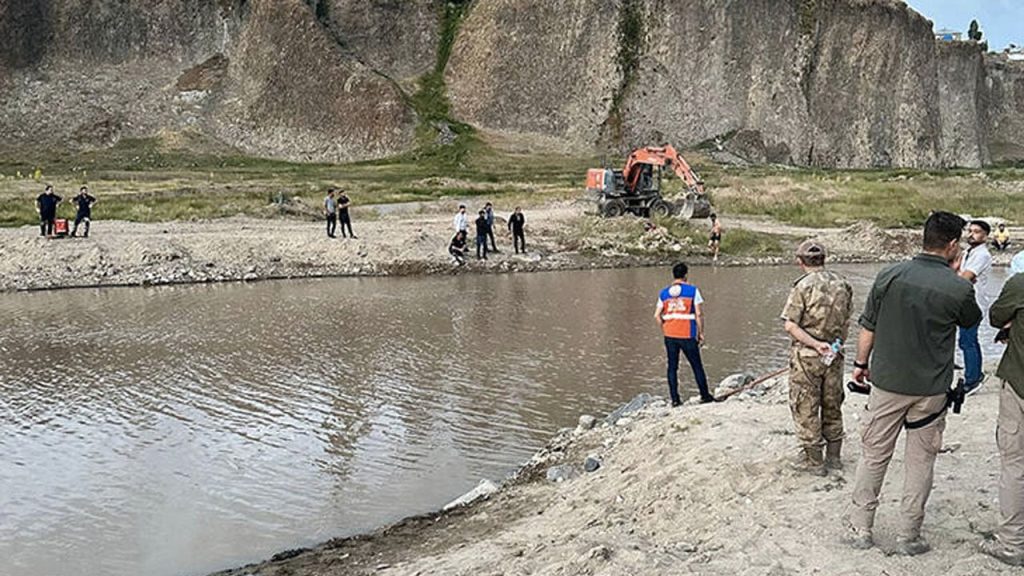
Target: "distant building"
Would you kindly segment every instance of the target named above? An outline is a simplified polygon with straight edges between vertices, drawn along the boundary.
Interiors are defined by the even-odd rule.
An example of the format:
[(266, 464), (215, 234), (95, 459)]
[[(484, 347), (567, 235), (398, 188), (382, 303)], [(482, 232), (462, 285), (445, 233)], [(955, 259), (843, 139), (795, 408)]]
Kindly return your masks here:
[(935, 38), (938, 40), (948, 42), (961, 41), (963, 36), (962, 32), (957, 31), (949, 29), (941, 29), (935, 32)]

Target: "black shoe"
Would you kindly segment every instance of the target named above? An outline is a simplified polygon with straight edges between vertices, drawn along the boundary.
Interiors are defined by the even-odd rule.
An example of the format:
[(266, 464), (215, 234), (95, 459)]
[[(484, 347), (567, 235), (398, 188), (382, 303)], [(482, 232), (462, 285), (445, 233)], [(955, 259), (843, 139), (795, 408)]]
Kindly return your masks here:
[(717, 403), (722, 401), (713, 396), (706, 396), (708, 397), (703, 397), (701, 398), (701, 402), (702, 404), (711, 403)]
[(964, 390), (965, 396), (971, 395), (978, 391), (981, 387), (986, 377), (984, 373), (982, 373), (981, 378), (974, 382), (969, 384), (965, 383), (964, 386)]
[(679, 407), (682, 405), (682, 402), (677, 400), (678, 401), (672, 401), (671, 403), (672, 408)]

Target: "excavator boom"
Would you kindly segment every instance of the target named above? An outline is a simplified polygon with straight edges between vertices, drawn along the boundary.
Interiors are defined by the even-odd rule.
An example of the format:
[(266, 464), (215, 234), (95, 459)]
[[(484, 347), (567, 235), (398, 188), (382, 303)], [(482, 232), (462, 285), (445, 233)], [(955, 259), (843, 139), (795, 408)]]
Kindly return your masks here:
[(685, 160), (671, 145), (661, 147), (647, 147), (638, 149), (632, 152), (628, 158), (626, 165), (623, 171), (628, 189), (634, 191), (641, 175), (640, 166), (645, 165), (652, 165), (670, 167), (685, 184), (690, 191), (699, 195), (704, 195), (704, 186), (702, 181), (696, 173)]

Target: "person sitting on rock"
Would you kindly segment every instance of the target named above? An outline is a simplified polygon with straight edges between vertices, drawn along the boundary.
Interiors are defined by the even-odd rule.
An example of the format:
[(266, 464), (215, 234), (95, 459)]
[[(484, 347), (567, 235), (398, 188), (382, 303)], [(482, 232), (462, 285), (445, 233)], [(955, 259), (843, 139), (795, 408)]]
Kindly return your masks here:
[(466, 231), (459, 230), (452, 238), (448, 249), (449, 253), (460, 267), (465, 264), (466, 253), (468, 249), (466, 243)]
[(1010, 243), (1010, 236), (1009, 232), (1006, 228), (1005, 224), (1001, 223), (994, 235), (993, 241), (992, 243), (994, 248), (999, 251), (1003, 251), (1006, 250)]

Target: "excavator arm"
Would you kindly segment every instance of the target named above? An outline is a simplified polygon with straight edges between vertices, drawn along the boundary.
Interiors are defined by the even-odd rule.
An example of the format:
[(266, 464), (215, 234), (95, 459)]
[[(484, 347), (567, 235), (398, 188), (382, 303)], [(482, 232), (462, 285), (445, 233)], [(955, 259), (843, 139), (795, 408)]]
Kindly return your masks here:
[(702, 181), (681, 155), (670, 145), (662, 147), (648, 147), (640, 148), (632, 152), (628, 158), (623, 172), (627, 189), (634, 192), (640, 179), (643, 165), (650, 165), (671, 167), (678, 177), (683, 180), (690, 192), (700, 196), (704, 196), (704, 186)]

